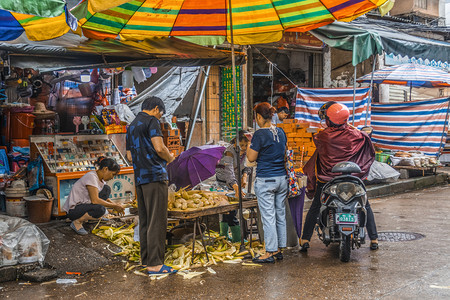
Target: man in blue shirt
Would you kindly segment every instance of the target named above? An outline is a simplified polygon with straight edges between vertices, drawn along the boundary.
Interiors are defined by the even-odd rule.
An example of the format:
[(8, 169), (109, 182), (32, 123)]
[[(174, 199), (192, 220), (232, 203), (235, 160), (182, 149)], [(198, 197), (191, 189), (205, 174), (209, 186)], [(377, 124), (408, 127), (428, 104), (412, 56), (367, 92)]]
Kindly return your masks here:
[(172, 273), (176, 272), (171, 268), (163, 264), (164, 260), (166, 234), (167, 226), (168, 191), (168, 176), (166, 168), (167, 163), (172, 162), (174, 158), (163, 142), (160, 124), (160, 119), (165, 111), (165, 106), (162, 100), (156, 97), (150, 97), (144, 101), (141, 108), (142, 112), (138, 113), (135, 119), (130, 125), (127, 131), (126, 140), (127, 157), (133, 164), (135, 177), (139, 216), (139, 231), (141, 260), (142, 264), (146, 266), (149, 274)]

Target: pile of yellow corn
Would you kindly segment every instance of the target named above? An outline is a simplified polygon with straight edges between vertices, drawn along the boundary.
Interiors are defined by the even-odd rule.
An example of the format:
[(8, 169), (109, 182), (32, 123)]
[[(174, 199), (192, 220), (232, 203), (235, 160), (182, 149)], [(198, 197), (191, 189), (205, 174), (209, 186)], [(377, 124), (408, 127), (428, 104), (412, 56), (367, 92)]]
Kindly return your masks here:
[[(263, 245), (256, 241), (252, 241), (252, 248), (248, 251), (239, 252), (239, 243), (232, 243), (224, 237), (219, 236), (217, 232), (210, 231), (211, 237), (211, 244), (205, 247), (208, 253), (209, 261), (207, 260), (204, 248), (200, 240), (196, 240), (193, 264), (192, 261), (192, 242), (184, 244), (168, 246), (165, 255), (165, 264), (177, 270), (184, 270), (215, 265), (219, 262), (230, 263), (241, 263), (244, 255), (250, 253), (253, 257), (262, 253)], [(106, 239), (112, 242), (116, 245), (122, 248), (121, 252), (116, 253), (116, 255), (126, 256), (132, 262), (140, 262), (140, 243), (133, 240), (134, 229), (133, 231), (134, 223), (127, 227), (123, 226), (116, 228), (108, 226), (101, 226), (91, 231), (98, 236)], [(137, 266), (131, 266), (127, 263), (126, 269), (130, 271)], [(248, 249), (248, 241), (246, 245)]]
[[(187, 243), (183, 245), (179, 245), (169, 246), (166, 252), (164, 263), (178, 270), (182, 270), (208, 266), (217, 264), (217, 262), (232, 263), (240, 263), (245, 254), (250, 254), (248, 250), (239, 253), (240, 244), (227, 241), (225, 237), (219, 237), (217, 233), (211, 231), (211, 236), (214, 237), (211, 245), (205, 246), (208, 254), (209, 262), (208, 260), (203, 246), (200, 240), (196, 240), (193, 264), (192, 261), (192, 243)], [(255, 256), (255, 251), (258, 255), (262, 251), (263, 247), (260, 243), (254, 241), (250, 250), (252, 257)]]
[(168, 210), (192, 210), (229, 204), (226, 196), (218, 194), (213, 192), (209, 192), (197, 190), (186, 191), (182, 189), (176, 192), (175, 192), (173, 196), (169, 197)]

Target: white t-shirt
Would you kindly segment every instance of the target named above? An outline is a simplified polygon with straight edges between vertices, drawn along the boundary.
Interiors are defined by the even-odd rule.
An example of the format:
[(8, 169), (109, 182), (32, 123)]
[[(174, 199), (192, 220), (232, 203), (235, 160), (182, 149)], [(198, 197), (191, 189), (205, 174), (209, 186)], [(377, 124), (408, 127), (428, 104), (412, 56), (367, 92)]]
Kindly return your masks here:
[(76, 205), (81, 204), (91, 204), (91, 201), (87, 187), (88, 185), (97, 188), (99, 193), (103, 189), (105, 182), (100, 180), (97, 175), (96, 171), (91, 171), (82, 176), (79, 180), (75, 182), (69, 195), (66, 201), (63, 206), (63, 210), (67, 212), (71, 209), (73, 209)]
[(276, 125), (282, 123), (283, 123), (279, 118), (278, 113), (275, 113), (272, 118), (272, 123)]

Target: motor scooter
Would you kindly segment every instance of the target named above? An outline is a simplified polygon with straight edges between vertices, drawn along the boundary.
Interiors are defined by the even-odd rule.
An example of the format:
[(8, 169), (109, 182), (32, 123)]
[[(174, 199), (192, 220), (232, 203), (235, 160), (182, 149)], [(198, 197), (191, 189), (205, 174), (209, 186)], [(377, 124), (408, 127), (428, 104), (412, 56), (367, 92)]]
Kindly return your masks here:
[(365, 241), (366, 211), (365, 207), (367, 202), (366, 188), (362, 180), (351, 174), (361, 173), (361, 169), (356, 163), (350, 162), (340, 162), (333, 167), (332, 172), (343, 174), (334, 178), (326, 184), (323, 188), (320, 199), (322, 204), (320, 210), (318, 224), (316, 228), (319, 238), (327, 246), (332, 243), (339, 243), (339, 257), (342, 262), (347, 262), (350, 260), (351, 250), (360, 247)]

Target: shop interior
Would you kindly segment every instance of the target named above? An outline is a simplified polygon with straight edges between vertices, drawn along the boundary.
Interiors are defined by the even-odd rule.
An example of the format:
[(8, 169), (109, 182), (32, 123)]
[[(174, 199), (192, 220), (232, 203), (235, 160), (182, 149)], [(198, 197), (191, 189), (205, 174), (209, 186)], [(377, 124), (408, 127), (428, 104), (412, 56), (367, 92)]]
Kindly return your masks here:
[(296, 87), (316, 87), (321, 86), (322, 70), (322, 55), (304, 50), (295, 49), (285, 50), (273, 47), (252, 47), (253, 67), (252, 77), (253, 83), (253, 105), (266, 101), (272, 103), (275, 107), (288, 106), (292, 115), (295, 109), (295, 104), (297, 92)]

